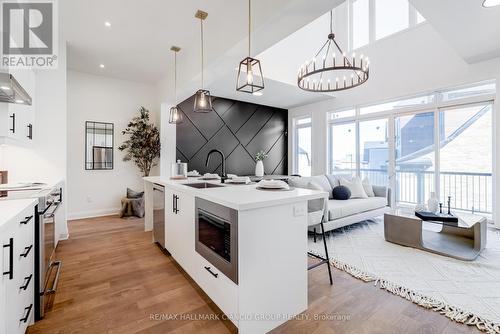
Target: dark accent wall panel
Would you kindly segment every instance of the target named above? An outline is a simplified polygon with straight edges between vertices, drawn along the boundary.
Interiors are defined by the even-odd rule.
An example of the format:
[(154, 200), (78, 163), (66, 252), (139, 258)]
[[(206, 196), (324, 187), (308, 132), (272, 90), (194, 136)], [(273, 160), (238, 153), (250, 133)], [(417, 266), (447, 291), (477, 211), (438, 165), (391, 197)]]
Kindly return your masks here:
[(205, 167), (206, 156), (211, 149), (218, 149), (225, 153), (227, 173), (242, 175), (253, 175), (255, 167), (255, 155), (258, 151), (262, 150), (268, 153), (268, 158), (264, 160), (265, 174), (287, 174), (287, 133), (288, 119), (287, 110), (283, 109), (217, 97), (213, 97), (213, 104), (214, 112), (208, 113), (193, 113), (194, 95), (178, 105), (184, 114), (184, 122), (177, 125), (176, 137), (177, 145), (177, 159), (188, 163), (188, 170), (196, 169), (201, 173), (219, 171), (220, 165), (218, 156), (214, 156), (209, 166)]

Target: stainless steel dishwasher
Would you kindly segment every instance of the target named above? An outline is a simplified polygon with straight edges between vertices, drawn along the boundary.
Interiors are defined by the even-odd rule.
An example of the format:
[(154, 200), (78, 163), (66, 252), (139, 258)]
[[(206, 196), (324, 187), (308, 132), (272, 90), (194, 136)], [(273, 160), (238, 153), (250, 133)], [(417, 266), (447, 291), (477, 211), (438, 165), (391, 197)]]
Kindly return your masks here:
[(159, 244), (163, 248), (165, 248), (165, 197), (164, 186), (158, 184), (154, 184), (153, 187), (153, 238), (154, 242)]

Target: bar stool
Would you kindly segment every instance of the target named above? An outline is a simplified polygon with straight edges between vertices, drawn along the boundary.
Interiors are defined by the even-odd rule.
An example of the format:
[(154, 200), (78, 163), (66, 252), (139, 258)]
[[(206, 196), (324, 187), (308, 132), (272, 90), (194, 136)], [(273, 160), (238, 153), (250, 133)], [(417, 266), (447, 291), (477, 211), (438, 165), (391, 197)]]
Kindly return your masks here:
[(326, 264), (328, 269), (330, 284), (333, 285), (333, 281), (330, 266), (328, 249), (326, 241), (324, 227), (323, 223), (324, 219), (326, 199), (316, 199), (308, 202), (308, 227), (314, 227), (314, 242), (316, 242), (316, 227), (319, 225), (321, 228), (321, 233), (324, 245), (325, 257), (309, 252), (307, 254), (311, 256), (320, 260), (321, 261), (309, 266), (308, 267), (308, 271), (324, 264)]

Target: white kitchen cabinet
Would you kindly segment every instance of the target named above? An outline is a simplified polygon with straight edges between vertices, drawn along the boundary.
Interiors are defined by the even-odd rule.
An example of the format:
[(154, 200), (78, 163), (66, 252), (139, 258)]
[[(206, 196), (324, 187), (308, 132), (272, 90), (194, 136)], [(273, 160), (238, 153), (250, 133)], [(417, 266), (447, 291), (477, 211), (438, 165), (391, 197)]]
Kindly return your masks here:
[(36, 101), (34, 97), (35, 93), (35, 74), (32, 70), (26, 69), (18, 70), (10, 70), (9, 73), (14, 76), (19, 83), (28, 93), (32, 98), (32, 105), (21, 104), (0, 102), (0, 144), (16, 144), (26, 146), (30, 146), (35, 130), (35, 107)]
[[(35, 201), (25, 200), (19, 200), (25, 203), (22, 209), (6, 222), (2, 222), (2, 230), (0, 240), (2, 247), (0, 260), (0, 264), (2, 271), (2, 276), (0, 279), (0, 311), (2, 316), (0, 318), (0, 334), (8, 334), (25, 333), (27, 326), (34, 322), (34, 284), (35, 280), (34, 271), (34, 257), (35, 247), (34, 243), (35, 205)], [(18, 201), (5, 201), (3, 204), (10, 202), (22, 203)]]
[(189, 273), (192, 271), (189, 262), (194, 250), (194, 236), (195, 232), (194, 227), (194, 196), (178, 191), (167, 188), (165, 192), (166, 207), (165, 228), (165, 239), (166, 248), (183, 268)]

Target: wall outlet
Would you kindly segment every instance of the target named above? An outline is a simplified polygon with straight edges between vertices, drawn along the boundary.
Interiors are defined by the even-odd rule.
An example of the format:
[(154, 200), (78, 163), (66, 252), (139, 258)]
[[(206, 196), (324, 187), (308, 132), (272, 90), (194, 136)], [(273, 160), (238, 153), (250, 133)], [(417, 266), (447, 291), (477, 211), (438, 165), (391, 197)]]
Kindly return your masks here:
[(87, 196), (86, 199), (87, 203), (92, 203), (92, 197), (91, 196)]
[(294, 205), (293, 208), (293, 213), (295, 217), (299, 217), (307, 215), (306, 214), (306, 207), (305, 209), (304, 205)]

